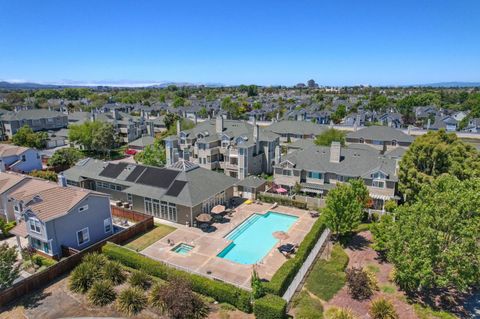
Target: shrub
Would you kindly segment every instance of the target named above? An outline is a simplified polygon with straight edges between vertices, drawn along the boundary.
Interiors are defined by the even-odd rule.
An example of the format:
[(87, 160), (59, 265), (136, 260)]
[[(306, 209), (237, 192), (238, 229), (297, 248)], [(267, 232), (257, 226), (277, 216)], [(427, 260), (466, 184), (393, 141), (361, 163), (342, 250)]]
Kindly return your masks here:
[(55, 171), (50, 171), (46, 170), (46, 171), (39, 170), (35, 170), (30, 173), (31, 176), (47, 180), (51, 181), (56, 182), (58, 177), (57, 178), (57, 173), (53, 172)]
[(399, 317), (394, 307), (393, 303), (383, 298), (380, 298), (373, 301), (372, 302), (370, 306), (369, 313), (372, 319), (398, 319)]
[(94, 282), (87, 295), (88, 299), (93, 305), (100, 306), (104, 306), (114, 301), (116, 297), (116, 293), (113, 287), (111, 282), (107, 280), (103, 280)]
[(316, 220), (310, 231), (301, 243), (294, 257), (286, 261), (275, 273), (272, 277), (271, 281), (263, 285), (268, 292), (278, 295), (283, 295), (297, 273), (322, 234), (325, 229), (325, 226), (321, 218)]
[(85, 293), (88, 291), (95, 281), (101, 278), (101, 275), (95, 267), (91, 264), (86, 262), (82, 262), (72, 271), (69, 282), (69, 287), (72, 291), (80, 293)]
[(230, 284), (209, 279), (202, 276), (188, 273), (168, 266), (162, 263), (141, 255), (129, 249), (110, 243), (108, 243), (102, 247), (103, 253), (110, 258), (116, 260), (129, 267), (142, 270), (150, 275), (169, 281), (173, 278), (180, 277), (185, 279), (190, 283), (192, 290), (200, 294), (214, 298), (217, 302), (225, 302), (233, 305), (243, 312), (251, 312), (251, 294), (247, 291)]
[(326, 312), (325, 317), (327, 319), (356, 319), (357, 317), (353, 314), (351, 310), (343, 308), (338, 308), (334, 307), (332, 308), (331, 308)]
[(16, 222), (15, 221), (7, 222), (4, 220), (0, 218), (0, 231), (5, 238), (10, 236), (10, 234), (9, 232), (16, 226)]
[(147, 304), (147, 298), (143, 292), (139, 287), (129, 287), (119, 293), (116, 305), (118, 310), (128, 315), (132, 316), (137, 314), (145, 308)]
[(108, 261), (108, 259), (103, 255), (96, 252), (93, 253), (89, 253), (85, 255), (82, 259), (83, 264), (84, 263), (88, 263), (94, 268), (98, 270), (100, 270)]
[(361, 268), (354, 267), (346, 270), (346, 275), (348, 287), (349, 292), (352, 298), (361, 300), (366, 299), (372, 296), (373, 292), (371, 285), (370, 280), (366, 272)]
[(49, 267), (57, 263), (56, 262), (56, 261), (52, 259), (36, 254), (32, 256), (32, 262), (39, 267), (46, 266), (44, 267)]
[(170, 318), (176, 319), (191, 318), (197, 318), (195, 319), (205, 318), (209, 312), (208, 306), (203, 302), (201, 298), (191, 291), (189, 283), (185, 280), (180, 278), (177, 278), (166, 284), (161, 285), (157, 284), (152, 290), (149, 297), (149, 303), (155, 308), (161, 310), (163, 314), (168, 314)]
[(366, 274), (367, 275), (369, 288), (373, 291), (375, 291), (379, 290), (378, 281), (374, 272), (367, 268), (368, 269), (363, 269), (363, 270)]
[(145, 272), (141, 271), (133, 271), (128, 279), (128, 283), (133, 287), (137, 287), (141, 288), (146, 289), (149, 287), (150, 283), (150, 279), (149, 277)]
[(279, 205), (290, 206), (302, 209), (307, 209), (307, 203), (294, 200), (287, 197), (281, 197), (273, 196), (265, 194), (258, 194), (257, 196), (259, 200), (260, 200), (267, 203), (278, 203)]
[(104, 279), (108, 280), (114, 284), (116, 285), (120, 284), (124, 282), (126, 278), (126, 276), (120, 263), (116, 261), (109, 261), (103, 266), (102, 271), (102, 275)]
[(263, 297), (256, 300), (255, 301), (253, 309), (256, 319), (282, 319), (286, 317), (286, 308), (287, 304), (285, 300), (277, 295), (268, 294)]

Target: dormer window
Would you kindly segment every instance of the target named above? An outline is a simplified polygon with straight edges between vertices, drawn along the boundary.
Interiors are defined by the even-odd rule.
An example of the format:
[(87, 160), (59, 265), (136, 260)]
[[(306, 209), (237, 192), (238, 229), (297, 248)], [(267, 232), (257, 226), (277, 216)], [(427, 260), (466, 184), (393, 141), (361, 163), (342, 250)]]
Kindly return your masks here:
[(29, 227), (31, 231), (37, 233), (41, 233), (41, 223), (37, 220), (33, 219), (29, 219)]
[(379, 171), (371, 175), (372, 179), (385, 179), (388, 177), (385, 174)]
[(363, 143), (361, 144), (365, 143), (365, 142), (364, 138), (360, 138), (359, 141), (359, 143)]
[(397, 144), (397, 140), (392, 140), (391, 145), (393, 146), (397, 146), (398, 142)]

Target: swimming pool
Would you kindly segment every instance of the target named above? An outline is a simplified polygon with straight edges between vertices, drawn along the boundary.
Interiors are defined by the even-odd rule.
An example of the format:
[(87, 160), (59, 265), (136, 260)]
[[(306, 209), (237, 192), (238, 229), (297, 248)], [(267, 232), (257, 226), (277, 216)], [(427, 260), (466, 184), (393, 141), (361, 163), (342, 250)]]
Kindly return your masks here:
[(254, 214), (237, 227), (231, 232), (225, 236), (226, 239), (234, 241), (223, 250), (216, 256), (223, 258), (242, 264), (254, 264), (261, 260), (272, 248), (279, 240), (272, 235), (277, 231), (288, 231), (290, 227), (294, 224), (298, 217), (270, 211), (263, 215)]
[(179, 254), (185, 255), (193, 249), (193, 246), (188, 245), (183, 243), (181, 243), (171, 250)]

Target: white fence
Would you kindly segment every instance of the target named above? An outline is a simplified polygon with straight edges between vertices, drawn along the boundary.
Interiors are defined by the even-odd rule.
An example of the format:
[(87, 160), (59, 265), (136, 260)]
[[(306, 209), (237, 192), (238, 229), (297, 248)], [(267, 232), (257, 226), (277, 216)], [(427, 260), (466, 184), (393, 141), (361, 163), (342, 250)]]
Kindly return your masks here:
[(314, 247), (300, 269), (296, 275), (288, 288), (285, 292), (282, 298), (289, 303), (302, 282), (303, 282), (305, 276), (308, 272), (313, 263), (320, 252), (325, 243), (328, 239), (330, 234), (330, 230), (326, 228)]

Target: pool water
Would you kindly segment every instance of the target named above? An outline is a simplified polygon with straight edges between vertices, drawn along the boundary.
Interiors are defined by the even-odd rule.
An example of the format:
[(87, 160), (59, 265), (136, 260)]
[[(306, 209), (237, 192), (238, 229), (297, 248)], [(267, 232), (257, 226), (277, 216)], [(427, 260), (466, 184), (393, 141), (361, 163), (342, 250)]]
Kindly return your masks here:
[(183, 243), (178, 245), (172, 249), (173, 251), (180, 254), (185, 255), (193, 249), (193, 246), (191, 246)]
[(278, 239), (273, 236), (273, 233), (277, 231), (288, 231), (290, 227), (294, 224), (298, 217), (270, 211), (263, 215), (254, 214), (237, 227), (231, 232), (224, 237), (228, 240), (234, 241), (228, 245), (225, 249), (220, 252), (217, 256), (223, 258), (242, 264), (254, 264), (260, 261), (277, 243)]

